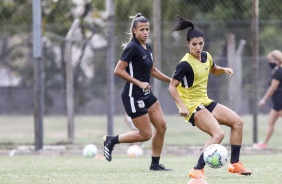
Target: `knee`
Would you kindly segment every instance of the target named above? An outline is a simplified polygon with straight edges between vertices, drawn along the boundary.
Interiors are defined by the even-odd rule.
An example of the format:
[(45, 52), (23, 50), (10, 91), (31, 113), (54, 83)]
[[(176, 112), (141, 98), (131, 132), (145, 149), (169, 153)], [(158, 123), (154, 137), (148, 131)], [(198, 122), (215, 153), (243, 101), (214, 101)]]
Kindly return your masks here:
[(243, 128), (243, 119), (239, 117), (234, 123), (234, 127), (233, 125), (234, 128), (242, 130)]
[(223, 139), (225, 135), (224, 131), (220, 129), (212, 136), (218, 141), (216, 142), (219, 142), (220, 143)]
[(142, 141), (146, 141), (150, 140), (152, 136), (152, 132), (150, 131), (146, 132), (145, 132), (141, 134), (141, 137)]
[(162, 134), (165, 134), (167, 127), (166, 123), (164, 122), (160, 124), (156, 129), (156, 131)]

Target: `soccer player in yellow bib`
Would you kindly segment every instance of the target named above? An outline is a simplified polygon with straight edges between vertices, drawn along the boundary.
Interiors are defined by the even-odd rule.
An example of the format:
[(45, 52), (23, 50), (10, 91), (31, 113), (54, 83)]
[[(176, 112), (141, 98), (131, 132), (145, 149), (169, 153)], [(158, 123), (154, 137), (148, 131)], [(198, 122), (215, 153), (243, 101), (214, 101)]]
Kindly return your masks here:
[(210, 139), (205, 144), (201, 154), (195, 167), (192, 168), (188, 175), (193, 178), (206, 178), (204, 171), (205, 163), (203, 159), (203, 152), (205, 148), (212, 144), (220, 144), (224, 137), (224, 133), (220, 126), (221, 125), (225, 125), (231, 128), (231, 135), (230, 139), (231, 149), (231, 154), (230, 163), (227, 170), (232, 173), (237, 173), (243, 175), (249, 175), (253, 173), (250, 170), (246, 169), (244, 165), (239, 161), (240, 152), (242, 141), (243, 120), (235, 112), (223, 105), (215, 102), (207, 96), (207, 87), (209, 72), (216, 76), (224, 74), (233, 75), (233, 69), (221, 67), (214, 63), (210, 53), (203, 51), (204, 43), (204, 37), (201, 29), (195, 27), (191, 21), (178, 16), (177, 15), (178, 23), (174, 26), (173, 31), (183, 30), (188, 28), (187, 39), (187, 45), (189, 49), (189, 53), (186, 53), (179, 63), (177, 65), (172, 77), (169, 87), (169, 91), (176, 104), (179, 109), (179, 115), (185, 118), (186, 121), (191, 123), (193, 126), (197, 126), (200, 130), (210, 135)]

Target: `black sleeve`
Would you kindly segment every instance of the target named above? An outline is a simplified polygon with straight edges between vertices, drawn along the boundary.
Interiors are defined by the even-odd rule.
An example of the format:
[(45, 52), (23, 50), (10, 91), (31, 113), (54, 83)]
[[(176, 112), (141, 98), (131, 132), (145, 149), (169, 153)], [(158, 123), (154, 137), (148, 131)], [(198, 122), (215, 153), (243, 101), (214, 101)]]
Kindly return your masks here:
[(192, 69), (191, 65), (187, 62), (185, 61), (183, 61), (179, 63), (176, 68), (175, 72), (173, 74), (172, 78), (177, 80), (181, 82), (183, 81), (184, 76), (188, 74), (188, 73), (192, 73)]
[(281, 82), (282, 82), (282, 69), (280, 66), (275, 72), (273, 76), (273, 79), (275, 79)]
[(131, 44), (129, 45), (125, 48), (123, 52), (120, 60), (125, 61), (128, 63), (134, 59), (137, 55), (138, 51), (136, 46), (135, 48), (135, 46)]
[(211, 68), (212, 68), (216, 65), (215, 64), (213, 61), (212, 64)]

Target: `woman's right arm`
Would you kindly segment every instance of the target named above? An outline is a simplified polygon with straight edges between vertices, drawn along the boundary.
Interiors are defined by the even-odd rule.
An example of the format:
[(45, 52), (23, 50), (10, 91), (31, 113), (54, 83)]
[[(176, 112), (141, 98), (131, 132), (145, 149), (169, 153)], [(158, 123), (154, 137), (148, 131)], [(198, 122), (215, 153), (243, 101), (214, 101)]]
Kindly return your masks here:
[(117, 76), (118, 76), (126, 81), (134, 84), (145, 90), (151, 89), (150, 88), (150, 87), (149, 83), (145, 82), (142, 82), (132, 77), (126, 72), (126, 68), (128, 65), (128, 63), (124, 61), (120, 60), (119, 60), (114, 70), (114, 74)]
[(177, 80), (172, 78), (168, 89), (170, 93), (170, 94), (174, 100), (177, 105), (179, 109), (179, 115), (184, 117), (188, 117), (189, 115), (189, 113), (187, 109), (185, 104), (184, 103), (181, 99), (178, 93), (177, 88), (177, 86), (181, 83)]

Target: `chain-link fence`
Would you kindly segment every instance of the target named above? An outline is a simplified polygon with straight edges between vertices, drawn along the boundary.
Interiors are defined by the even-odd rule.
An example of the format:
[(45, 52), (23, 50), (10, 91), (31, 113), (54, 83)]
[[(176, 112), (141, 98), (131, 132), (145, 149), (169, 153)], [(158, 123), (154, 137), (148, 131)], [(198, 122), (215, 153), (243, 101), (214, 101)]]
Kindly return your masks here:
[[(42, 1), (43, 18), (42, 23), (44, 41), (43, 50), (45, 93), (45, 114), (65, 114), (65, 88), (66, 84), (65, 69), (66, 64), (65, 53), (65, 37), (74, 19), (78, 17), (81, 21), (80, 27), (76, 29), (73, 39), (72, 56), (74, 73), (75, 101), (75, 114), (100, 114), (106, 113), (105, 101), (107, 88), (105, 84), (107, 79), (106, 74), (106, 53), (107, 46), (105, 26), (105, 1)], [(235, 37), (235, 47), (240, 46), (240, 40), (246, 41), (241, 54), (242, 60), (242, 73), (240, 93), (242, 102), (239, 113), (250, 113), (250, 97), (252, 88), (251, 83), (252, 47), (251, 43), (252, 1), (187, 1), (183, 0), (173, 1), (161, 1), (161, 33), (161, 69), (166, 75), (171, 75), (177, 63), (187, 50), (185, 39), (185, 33), (172, 33), (172, 28), (176, 20), (175, 16), (180, 15), (194, 21), (196, 25), (204, 30), (205, 36), (205, 49), (211, 53), (216, 64), (227, 66), (228, 62), (227, 55), (228, 41), (227, 36), (232, 33)], [(32, 114), (33, 100), (33, 78), (31, 16), (31, 0), (23, 1), (1, 1), (0, 17), (1, 21), (1, 79), (0, 83), (1, 87), (0, 114)], [(260, 78), (258, 91), (260, 97), (268, 85), (270, 78), (270, 73), (265, 56), (271, 49), (279, 49), (282, 42), (277, 35), (281, 26), (281, 20), (277, 17), (281, 9), (277, 0), (260, 1), (260, 31), (259, 74)], [(151, 21), (151, 30), (155, 29), (152, 23), (153, 15), (153, 4), (150, 0), (142, 1), (119, 0), (115, 2), (115, 26), (116, 60), (117, 62), (122, 51), (121, 44), (127, 40), (126, 34), (129, 30), (131, 20), (129, 16), (140, 12)], [(225, 77), (211, 77), (209, 85), (209, 96), (223, 104), (230, 104), (229, 90), (238, 91), (238, 86), (228, 87), (229, 80)], [(162, 103), (166, 113), (175, 113), (176, 109), (167, 93), (167, 84), (163, 84), (159, 98)], [(116, 107), (121, 107), (119, 96), (123, 84), (122, 80), (116, 78)], [(122, 108), (115, 108), (117, 113), (122, 113)]]
[[(266, 56), (272, 49), (281, 49), (282, 39), (279, 35), (282, 24), (279, 16), (282, 9), (278, 0), (265, 0), (259, 2), (259, 73), (258, 89), (252, 89), (252, 22), (252, 0), (228, 0), (224, 1), (218, 0), (209, 1), (203, 0), (169, 0), (161, 2), (161, 19), (159, 23), (161, 27), (160, 35), (161, 39), (161, 71), (171, 77), (177, 63), (188, 50), (186, 43), (186, 31), (174, 33), (171, 30), (176, 21), (177, 14), (193, 21), (196, 26), (203, 29), (205, 36), (205, 48), (213, 57), (215, 63), (221, 66), (233, 66), (231, 62), (232, 58), (228, 61), (228, 50), (233, 44), (235, 56), (240, 58), (233, 59), (241, 63), (237, 73), (242, 74), (237, 79), (239, 83), (229, 82), (235, 79), (231, 79), (226, 76), (216, 77), (211, 76), (208, 90), (211, 98), (223, 104), (233, 107), (233, 103), (241, 102), (234, 108), (241, 113), (251, 113), (250, 109), (252, 90), (258, 90), (258, 97), (262, 96), (269, 84), (271, 75)], [(76, 17), (80, 20), (79, 27), (73, 32), (71, 52), (74, 77), (74, 92), (75, 114), (107, 114), (107, 108), (105, 104), (107, 97), (107, 65), (106, 60), (107, 46), (112, 43), (107, 43), (106, 26), (107, 19), (106, 14), (106, 1), (102, 0), (76, 0), (72, 1), (58, 0), (43, 0), (42, 5), (43, 58), (44, 66), (45, 114), (66, 114), (66, 108), (66, 43), (66, 35)], [(34, 65), (32, 55), (32, 0), (13, 1), (3, 0), (0, 4), (0, 94), (0, 114), (8, 114), (13, 115), (33, 113), (33, 75)], [(131, 20), (129, 16), (140, 12), (150, 20), (151, 28), (150, 44), (154, 46), (152, 41), (154, 25), (153, 21), (153, 1), (149, 0), (138, 1), (134, 0), (116, 0), (114, 18), (115, 28), (115, 63), (119, 60), (122, 50), (121, 44), (127, 40)], [(173, 114), (178, 112), (174, 103), (168, 93), (168, 87), (167, 83), (162, 83), (158, 97), (162, 104), (164, 112), (168, 114)], [(121, 91), (124, 81), (115, 76), (115, 114), (124, 114), (120, 98)], [(232, 43), (227, 42), (229, 38), (234, 39)], [(232, 95), (240, 94), (235, 100)]]

